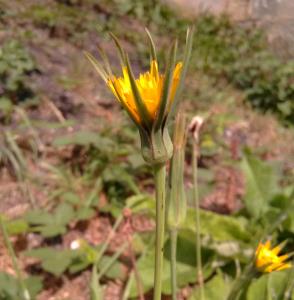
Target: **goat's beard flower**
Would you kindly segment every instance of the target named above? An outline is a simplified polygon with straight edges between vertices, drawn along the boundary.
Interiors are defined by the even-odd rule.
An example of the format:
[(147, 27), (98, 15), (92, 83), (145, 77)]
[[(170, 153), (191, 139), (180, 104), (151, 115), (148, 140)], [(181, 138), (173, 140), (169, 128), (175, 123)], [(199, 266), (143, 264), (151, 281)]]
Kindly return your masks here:
[[(151, 120), (154, 121), (157, 113), (159, 109), (162, 93), (164, 80), (164, 75), (159, 73), (158, 68), (158, 64), (156, 60), (152, 60), (150, 64), (150, 71), (140, 74), (139, 78), (136, 79), (136, 85), (142, 99), (145, 105)], [(132, 117), (139, 123), (142, 121), (136, 105), (135, 97), (133, 93), (131, 85), (129, 76), (126, 67), (122, 67), (123, 77), (119, 77), (113, 76), (108, 79), (107, 84), (113, 93), (121, 104), (124, 104), (128, 109)], [(173, 71), (169, 101), (168, 107), (170, 107), (174, 98), (179, 81), (180, 76), (182, 67), (182, 62), (178, 62), (175, 67)]]
[(286, 263), (287, 260), (290, 256), (286, 254), (281, 256), (279, 256), (280, 251), (282, 250), (282, 246), (275, 246), (277, 247), (271, 249), (271, 245), (270, 241), (268, 241), (264, 244), (260, 243), (257, 248), (255, 254), (255, 265), (258, 271), (262, 272), (263, 273), (269, 273), (274, 271), (278, 271), (286, 269), (291, 268), (291, 263)]
[(172, 44), (168, 52), (164, 75), (159, 72), (158, 64), (155, 47), (150, 33), (146, 30), (148, 36), (150, 47), (150, 70), (141, 74), (136, 78), (133, 73), (129, 59), (127, 54), (116, 37), (110, 34), (118, 50), (122, 69), (122, 76), (113, 75), (109, 61), (104, 51), (99, 49), (100, 55), (102, 59), (102, 64), (90, 54), (86, 53), (87, 57), (94, 66), (96, 70), (99, 74), (138, 128), (140, 136), (142, 155), (146, 162), (152, 165), (156, 165), (165, 163), (171, 158), (173, 151), (173, 145), (170, 138), (167, 126), (177, 107), (179, 95), (182, 89), (185, 76), (189, 62), (192, 46), (193, 28), (187, 29), (186, 44), (182, 61), (177, 62), (177, 40)]

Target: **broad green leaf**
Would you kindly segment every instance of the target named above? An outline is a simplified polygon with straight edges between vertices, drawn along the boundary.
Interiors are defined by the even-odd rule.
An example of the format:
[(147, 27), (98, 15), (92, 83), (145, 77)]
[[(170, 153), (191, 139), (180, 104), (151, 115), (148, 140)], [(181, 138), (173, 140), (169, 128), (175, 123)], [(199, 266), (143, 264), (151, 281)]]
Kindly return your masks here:
[(244, 200), (247, 210), (253, 217), (257, 218), (266, 211), (268, 207), (270, 202), (277, 191), (277, 179), (273, 169), (270, 165), (260, 160), (253, 155), (245, 151), (241, 166), (245, 176), (246, 191), (245, 193)]
[(66, 203), (62, 203), (55, 209), (54, 214), (54, 222), (58, 224), (67, 224), (72, 220), (74, 216), (74, 212), (73, 208), (70, 204)]
[(44, 248), (35, 249), (27, 251), (23, 252), (27, 256), (29, 256), (34, 257), (40, 259), (42, 267), (44, 270), (56, 276), (60, 276), (70, 265), (73, 260), (81, 254), (77, 251), (67, 250), (56, 250), (52, 248), (46, 247)]
[(32, 229), (37, 232), (39, 232), (45, 237), (52, 237), (60, 234), (64, 234), (66, 231), (66, 225), (74, 218), (75, 214), (73, 208), (70, 204), (66, 203), (61, 203), (54, 211), (52, 214), (41, 210), (35, 210), (30, 212), (26, 214), (25, 219), (28, 223), (34, 226)]
[(275, 272), (263, 276), (257, 280), (253, 281), (248, 290), (246, 296), (246, 300), (254, 300), (258, 299), (263, 300), (284, 300), (284, 297), (290, 273), (290, 270)]
[(44, 237), (48, 238), (53, 237), (59, 235), (65, 234), (66, 232), (66, 228), (64, 225), (60, 224), (47, 224), (43, 226), (38, 226), (34, 227), (35, 231), (38, 232)]
[(24, 217), (24, 218), (27, 222), (31, 224), (36, 225), (46, 224), (51, 222), (52, 218), (50, 214), (42, 210), (38, 209), (38, 210), (29, 211)]
[[(201, 229), (202, 234), (210, 236), (216, 240), (222, 241), (235, 240), (240, 240), (246, 242), (250, 241), (250, 235), (246, 228), (246, 224), (244, 219), (239, 219), (235, 217), (231, 216), (220, 215), (209, 211), (201, 210), (200, 209)], [(183, 229), (188, 229), (194, 232), (196, 231), (196, 217), (194, 209), (190, 208), (188, 212), (185, 224), (183, 225)]]
[[(211, 280), (206, 283), (204, 287), (205, 296), (205, 300), (225, 300), (228, 295), (230, 287), (230, 282), (225, 280), (223, 275), (220, 273), (216, 274)], [(200, 299), (200, 297), (199, 288), (195, 288), (192, 294), (188, 299), (189, 300), (196, 300)], [(260, 299), (258, 300), (262, 300), (259, 298), (255, 298), (255, 300)]]

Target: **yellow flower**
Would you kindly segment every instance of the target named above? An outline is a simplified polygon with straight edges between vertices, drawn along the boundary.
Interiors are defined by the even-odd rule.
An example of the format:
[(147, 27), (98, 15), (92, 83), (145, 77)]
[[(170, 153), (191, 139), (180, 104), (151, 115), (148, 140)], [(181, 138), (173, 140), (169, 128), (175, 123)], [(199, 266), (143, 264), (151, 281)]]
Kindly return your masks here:
[(289, 255), (285, 255), (279, 256), (278, 255), (282, 249), (282, 247), (280, 246), (276, 246), (275, 248), (271, 249), (271, 245), (270, 241), (268, 241), (264, 244), (260, 243), (257, 248), (255, 254), (255, 265), (259, 271), (265, 273), (269, 273), (274, 271), (278, 271), (286, 269), (291, 268), (291, 263), (287, 263), (286, 261), (289, 257)]
[[(159, 110), (163, 87), (164, 79), (164, 75), (159, 73), (158, 69), (158, 65), (157, 61), (153, 60), (150, 65), (150, 71), (140, 74), (139, 78), (136, 79), (136, 85), (142, 99), (145, 105), (151, 120), (154, 121)], [(123, 67), (123, 77), (117, 77), (113, 76), (108, 79), (107, 83), (109, 87), (120, 103), (121, 102), (127, 108), (133, 118), (139, 123), (141, 123), (141, 118), (136, 105), (135, 97), (133, 93), (131, 85), (129, 76), (126, 67)], [(171, 84), (169, 102), (168, 108), (169, 108), (174, 98), (179, 81), (180, 76), (182, 67), (182, 63), (180, 62), (176, 64), (176, 65), (173, 71), (173, 75)]]

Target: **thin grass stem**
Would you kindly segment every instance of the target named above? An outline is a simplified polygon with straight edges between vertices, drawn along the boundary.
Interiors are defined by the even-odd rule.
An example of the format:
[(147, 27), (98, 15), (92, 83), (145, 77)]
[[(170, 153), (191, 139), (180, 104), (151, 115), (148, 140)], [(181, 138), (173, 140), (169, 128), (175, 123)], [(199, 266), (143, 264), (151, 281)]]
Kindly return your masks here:
[(203, 278), (202, 265), (201, 242), (200, 230), (201, 226), (200, 219), (200, 206), (199, 202), (198, 179), (198, 160), (197, 162), (198, 154), (198, 141), (195, 139), (193, 139), (193, 146), (192, 161), (193, 183), (193, 195), (194, 205), (196, 216), (196, 251), (197, 273), (197, 277), (199, 285), (200, 293), (200, 298), (201, 300), (205, 300), (204, 285)]

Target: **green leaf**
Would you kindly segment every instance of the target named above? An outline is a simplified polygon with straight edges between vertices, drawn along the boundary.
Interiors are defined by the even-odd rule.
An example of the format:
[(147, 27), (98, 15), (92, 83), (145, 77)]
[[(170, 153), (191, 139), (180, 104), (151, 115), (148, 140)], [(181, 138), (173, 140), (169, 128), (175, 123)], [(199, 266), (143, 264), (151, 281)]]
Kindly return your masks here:
[[(105, 275), (107, 277), (113, 279), (121, 279), (121, 280), (125, 279), (126, 275), (126, 272), (122, 272), (124, 271), (122, 263), (121, 263), (117, 260), (114, 262), (113, 262), (111, 266), (107, 271)], [(102, 269), (106, 266), (107, 266), (110, 261), (111, 263), (112, 258), (109, 256), (103, 256), (99, 262), (98, 267), (98, 269)]]
[[(246, 227), (246, 223), (244, 219), (239, 219), (235, 217), (222, 215), (208, 211), (200, 210), (201, 228), (201, 234), (210, 236), (216, 240), (222, 241), (235, 240), (240, 240), (246, 242), (250, 241), (251, 236)], [(195, 209), (189, 208), (185, 224), (181, 227), (184, 229), (188, 229), (194, 232), (196, 231), (196, 221), (195, 223), (196, 216)]]
[[(205, 300), (225, 300), (229, 292), (230, 284), (230, 282), (226, 281), (225, 280), (223, 275), (220, 272), (204, 285)], [(192, 294), (188, 299), (189, 300), (196, 300), (200, 299), (200, 295), (199, 288), (195, 288), (194, 292)], [(261, 300), (262, 299), (258, 297), (254, 300), (260, 299)]]
[(247, 151), (248, 152), (244, 152), (244, 156), (241, 165), (243, 171), (245, 176), (246, 191), (245, 194), (244, 199), (247, 211), (249, 212), (251, 216), (257, 218), (265, 212), (268, 208), (270, 202), (277, 191), (277, 179), (274, 172), (273, 168), (269, 165), (255, 157)]
[(19, 219), (12, 220), (7, 222), (6, 223), (5, 225), (9, 235), (14, 235), (26, 233), (29, 229), (29, 225), (27, 221), (19, 218)]
[[(3, 300), (10, 300), (23, 299), (21, 286), (20, 283), (17, 278), (7, 273), (1, 272), (0, 273), (0, 299)], [(34, 298), (41, 290), (42, 288), (42, 281), (40, 277), (38, 276), (31, 276), (24, 279), (24, 282), (29, 292), (30, 296)]]
[(91, 208), (87, 207), (83, 207), (79, 208), (76, 212), (75, 219), (79, 221), (83, 220), (87, 220), (92, 218), (95, 214), (95, 210)]
[(0, 299), (7, 300), (11, 300), (18, 299), (20, 298), (21, 288), (20, 290), (20, 285), (17, 279), (11, 275), (7, 273), (1, 272), (0, 275)]
[(34, 225), (46, 224), (51, 222), (52, 219), (50, 214), (42, 210), (38, 209), (37, 210), (29, 211), (24, 217), (27, 222)]
[(73, 260), (74, 259), (80, 255), (78, 251), (66, 250), (56, 250), (52, 248), (46, 247), (44, 248), (35, 249), (27, 251), (26, 252), (25, 250), (24, 255), (34, 257), (40, 259), (41, 261), (42, 268), (46, 271), (56, 276), (60, 276), (70, 265)]
[(75, 214), (73, 209), (71, 205), (67, 203), (61, 203), (55, 210), (52, 214), (50, 214), (41, 210), (35, 210), (27, 213), (25, 217), (24, 217), (26, 221), (34, 226), (33, 229), (34, 230), (41, 233), (45, 237), (52, 237), (60, 234), (64, 234), (66, 231), (66, 225), (74, 218)]
[(73, 208), (70, 204), (66, 203), (62, 203), (55, 209), (54, 214), (54, 223), (60, 224), (61, 225), (65, 225), (69, 223), (73, 218), (74, 216), (74, 212)]
[[(143, 287), (144, 293), (152, 289), (153, 288), (154, 272), (154, 251), (150, 251), (147, 255), (141, 257), (137, 262), (137, 266), (141, 282)], [(187, 286), (185, 285), (195, 282), (196, 278), (196, 269), (194, 265), (192, 266), (181, 262), (177, 262), (177, 267), (178, 283), (179, 287)], [(163, 294), (171, 294), (170, 271), (170, 261), (164, 257), (163, 266), (162, 288)], [(133, 281), (131, 286), (130, 291), (129, 297), (136, 297), (138, 294), (136, 281)]]
[(246, 300), (254, 300), (258, 299), (265, 300), (271, 299), (272, 300), (285, 300), (284, 296), (287, 286), (287, 284), (291, 270), (284, 271), (274, 272), (263, 276), (257, 280), (252, 282), (252, 283), (248, 289), (246, 296)]
[(29, 292), (32, 297), (34, 297), (41, 291), (43, 287), (42, 278), (39, 276), (30, 276), (24, 280), (25, 284), (28, 289)]
[(149, 195), (144, 194), (140, 194), (138, 195), (132, 196), (126, 199), (127, 207), (129, 207), (131, 209), (133, 213), (147, 213), (150, 215), (155, 216), (155, 202), (154, 198)]
[(81, 203), (82, 203), (82, 201), (78, 195), (76, 193), (72, 192), (69, 191), (64, 193), (60, 196), (62, 200), (72, 204), (77, 205)]

